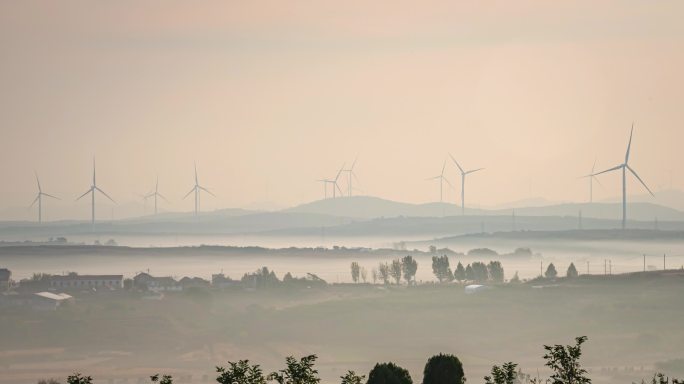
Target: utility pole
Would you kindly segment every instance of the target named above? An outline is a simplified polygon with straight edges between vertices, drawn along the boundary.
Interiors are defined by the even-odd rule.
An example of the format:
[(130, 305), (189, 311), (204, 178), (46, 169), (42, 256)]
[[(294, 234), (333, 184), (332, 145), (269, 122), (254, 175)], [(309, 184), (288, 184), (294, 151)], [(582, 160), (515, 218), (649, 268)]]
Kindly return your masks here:
[(643, 271), (646, 272), (646, 256), (647, 255), (643, 254)]
[(666, 270), (666, 254), (663, 254), (663, 270)]
[(590, 261), (587, 261), (587, 275), (591, 274), (590, 273)]
[(604, 259), (604, 275), (607, 275), (607, 261), (608, 260)]
[(612, 275), (612, 260), (609, 260), (609, 274)]
[(543, 261), (540, 261), (540, 276), (544, 277), (542, 276), (544, 276), (543, 273)]

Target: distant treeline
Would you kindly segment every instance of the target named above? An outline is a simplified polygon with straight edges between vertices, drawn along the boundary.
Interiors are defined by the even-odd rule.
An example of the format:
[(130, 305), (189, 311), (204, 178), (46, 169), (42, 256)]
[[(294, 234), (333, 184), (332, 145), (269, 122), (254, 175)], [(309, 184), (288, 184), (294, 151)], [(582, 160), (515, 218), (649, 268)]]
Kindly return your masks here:
[[(592, 384), (587, 370), (583, 368), (580, 361), (583, 343), (587, 341), (587, 337), (583, 336), (575, 338), (575, 343), (571, 345), (544, 345), (544, 354), (545, 366), (551, 370), (551, 376), (544, 378), (524, 373), (516, 363), (510, 362), (492, 366), (491, 373), (483, 378), (485, 384)], [(265, 374), (258, 364), (251, 364), (249, 360), (240, 360), (236, 362), (228, 362), (227, 366), (219, 366), (215, 368), (217, 376), (214, 380), (220, 384), (265, 384), (270, 381), (279, 384), (320, 384), (319, 371), (313, 366), (318, 356), (310, 355), (297, 359), (292, 356), (286, 358), (284, 369)], [(466, 384), (466, 378), (461, 361), (454, 355), (440, 353), (429, 358), (424, 366), (422, 384)], [(340, 384), (413, 384), (413, 380), (408, 370), (392, 362), (376, 363), (367, 375), (359, 375), (351, 370), (340, 377)], [(657, 372), (648, 382), (655, 384), (684, 384), (684, 380), (670, 378)], [(93, 384), (93, 377), (75, 373), (67, 377), (66, 384)], [(173, 377), (169, 375), (153, 374), (150, 378), (151, 383), (173, 384)], [(56, 379), (40, 380), (37, 384), (61, 384)], [(646, 384), (646, 380), (642, 378), (641, 383)]]

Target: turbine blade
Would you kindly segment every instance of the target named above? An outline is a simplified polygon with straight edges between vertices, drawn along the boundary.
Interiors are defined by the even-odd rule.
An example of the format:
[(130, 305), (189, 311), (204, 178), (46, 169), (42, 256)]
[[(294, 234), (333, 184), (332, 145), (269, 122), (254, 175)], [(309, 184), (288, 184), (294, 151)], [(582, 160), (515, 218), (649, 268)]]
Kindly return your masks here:
[(462, 167), (460, 165), (450, 153), (449, 154), (449, 155), (460, 171), (462, 173), (464, 173), (464, 171)]
[(342, 191), (340, 187), (339, 186), (339, 185), (335, 180), (334, 185), (336, 187), (340, 194), (340, 196), (344, 196)]
[(184, 199), (185, 199), (196, 190), (197, 187), (196, 186), (192, 188), (183, 198)]
[(451, 188), (455, 190), (454, 186), (449, 182), (447, 178), (443, 178), (443, 179)]
[(37, 195), (37, 196), (30, 205), (29, 208), (32, 208), (39, 199), (40, 198), (40, 194)]
[(595, 170), (595, 168), (597, 160), (595, 158), (595, 160), (592, 167), (591, 174), (594, 174)]
[(424, 180), (434, 180), (442, 178), (442, 177), (440, 174), (439, 176), (431, 177)]
[(96, 170), (95, 159), (93, 156), (93, 180), (92, 184), (93, 186), (96, 185)]
[(42, 192), (42, 190), (41, 186), (37, 172), (35, 172), (35, 176), (37, 184), (37, 185), (39, 192)]
[(156, 193), (157, 196), (161, 197), (164, 201), (169, 202), (169, 200), (161, 194), (160, 193)]
[(631, 148), (632, 138), (633, 133), (634, 123), (632, 123), (631, 131), (630, 132), (630, 136), (626, 153), (625, 158), (625, 164), (627, 164), (629, 160), (630, 152)]
[(443, 164), (443, 167), (440, 175), (443, 176), (444, 174), (445, 169), (446, 165), (446, 161), (447, 163), (446, 159)]
[(591, 176), (595, 182), (596, 181), (603, 189), (604, 186), (603, 185), (597, 177), (593, 176)]
[(343, 163), (342, 167), (341, 167), (336, 176), (334, 180), (336, 183), (344, 169), (345, 164)]
[(626, 165), (622, 164), (619, 164), (621, 165), (616, 166), (600, 172), (589, 175), (587, 176), (596, 176), (605, 173), (620, 169), (624, 167)]
[(353, 171), (353, 170), (358, 159), (358, 155), (357, 155), (354, 160), (349, 170), (350, 172)]
[(90, 193), (93, 192), (93, 188), (91, 187), (90, 189), (76, 199), (75, 201), (77, 201), (84, 197)]
[(469, 174), (474, 173), (481, 170), (483, 170), (486, 168), (479, 168), (477, 169), (476, 169), (465, 172), (465, 174)]
[(101, 193), (111, 201), (115, 204), (117, 204), (111, 197), (102, 190), (99, 187), (95, 186), (95, 189)]
[(42, 196), (43, 195), (54, 199), (61, 200), (61, 199), (52, 195), (46, 193), (42, 193), (41, 191)]
[(651, 195), (655, 197), (654, 193), (653, 193), (645, 183), (633, 169), (627, 165), (627, 169), (635, 176), (646, 189)]
[(215, 197), (216, 197), (216, 195), (207, 189), (201, 186), (198, 186), (198, 188), (206, 192)]
[(199, 185), (198, 181), (198, 177), (196, 163), (194, 165), (195, 181), (195, 185)]

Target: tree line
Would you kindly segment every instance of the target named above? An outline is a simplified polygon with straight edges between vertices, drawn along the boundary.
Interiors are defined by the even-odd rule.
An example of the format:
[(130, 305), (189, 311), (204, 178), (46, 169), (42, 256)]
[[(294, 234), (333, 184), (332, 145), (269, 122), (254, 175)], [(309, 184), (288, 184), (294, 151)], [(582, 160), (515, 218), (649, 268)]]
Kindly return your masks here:
[[(492, 366), (490, 374), (483, 378), (485, 384), (591, 384), (591, 378), (581, 364), (582, 346), (587, 340), (586, 336), (576, 337), (573, 345), (543, 345), (545, 365), (552, 372), (548, 378), (534, 377), (523, 372), (516, 363), (510, 362)], [(285, 361), (285, 368), (266, 375), (258, 364), (251, 364), (249, 360), (240, 360), (236, 362), (228, 362), (227, 366), (219, 366), (215, 368), (217, 376), (215, 381), (220, 384), (266, 384), (271, 381), (280, 384), (319, 384), (321, 380), (314, 366), (317, 356), (310, 355), (297, 359), (290, 355)], [(466, 378), (461, 361), (454, 355), (440, 353), (429, 358), (424, 366), (422, 384), (465, 384)], [(370, 371), (367, 377), (350, 370), (340, 377), (340, 384), (413, 384), (413, 379), (406, 369), (392, 362), (376, 364)], [(649, 381), (653, 384), (684, 384), (684, 380), (670, 378), (657, 372)], [(76, 373), (67, 377), (67, 384), (92, 384), (94, 378)], [(149, 377), (152, 383), (173, 384), (173, 376), (156, 374)], [(51, 380), (40, 380), (38, 384), (59, 384), (59, 381)], [(648, 383), (642, 379), (642, 384)]]

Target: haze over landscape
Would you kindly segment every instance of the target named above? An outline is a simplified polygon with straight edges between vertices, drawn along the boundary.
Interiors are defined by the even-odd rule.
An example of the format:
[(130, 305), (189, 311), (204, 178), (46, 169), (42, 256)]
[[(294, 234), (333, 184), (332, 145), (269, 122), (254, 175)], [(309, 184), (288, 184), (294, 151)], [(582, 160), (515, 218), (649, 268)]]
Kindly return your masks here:
[(184, 383), (279, 384), (453, 384), (630, 383), (679, 384), (684, 371), (684, 175), (680, 168), (684, 138), (684, 31), (682, 2), (608, 2), (318, 1), (186, 2), (182, 1), (42, 2), (0, 2), (0, 347), (0, 384)]

